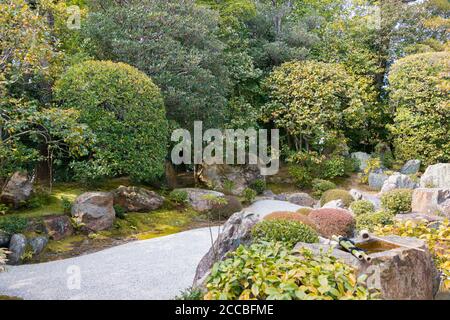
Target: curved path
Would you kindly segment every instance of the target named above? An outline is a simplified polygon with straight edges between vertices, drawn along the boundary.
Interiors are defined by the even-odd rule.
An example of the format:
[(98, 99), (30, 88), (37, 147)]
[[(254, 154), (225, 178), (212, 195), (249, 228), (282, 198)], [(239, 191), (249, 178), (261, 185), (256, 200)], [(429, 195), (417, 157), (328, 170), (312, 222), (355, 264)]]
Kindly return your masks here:
[[(198, 262), (209, 249), (211, 245), (209, 228), (203, 228), (184, 232), (150, 240), (132, 242), (98, 252), (69, 259), (40, 264), (8, 267), (7, 272), (0, 273), (0, 295), (16, 296), (26, 299), (56, 299), (60, 300), (71, 299), (171, 299), (192, 284)], [(212, 230), (215, 237), (218, 231), (217, 227)]]

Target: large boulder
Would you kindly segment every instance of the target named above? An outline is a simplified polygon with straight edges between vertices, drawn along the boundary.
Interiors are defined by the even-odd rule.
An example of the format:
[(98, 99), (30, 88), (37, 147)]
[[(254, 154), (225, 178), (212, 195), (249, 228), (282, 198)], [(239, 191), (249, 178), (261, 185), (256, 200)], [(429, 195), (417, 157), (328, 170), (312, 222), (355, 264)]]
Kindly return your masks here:
[(424, 188), (450, 188), (450, 163), (441, 163), (432, 165), (427, 168), (425, 172), (422, 176), (420, 182), (420, 186)]
[(54, 240), (58, 241), (73, 234), (74, 233), (74, 229), (71, 222), (69, 217), (65, 215), (59, 216), (51, 216), (43, 218), (43, 224), (45, 228), (46, 233)]
[(412, 221), (418, 223), (419, 223), (425, 220), (429, 223), (435, 222), (439, 223), (445, 220), (442, 216), (440, 216), (429, 214), (418, 213), (412, 212), (414, 213), (400, 214), (395, 215), (395, 220), (403, 222), (408, 221)]
[(206, 255), (202, 258), (197, 267), (196, 274), (194, 280), (194, 285), (197, 286), (201, 285), (207, 276), (214, 263), (223, 259), (227, 253), (234, 250), (242, 244), (247, 244), (251, 242), (251, 230), (255, 224), (259, 222), (272, 213), (281, 211), (288, 212), (295, 212), (303, 207), (288, 202), (273, 200), (262, 200), (254, 203), (249, 207), (232, 215), (228, 221), (221, 227), (221, 232), (217, 239)]
[(375, 210), (379, 210), (381, 207), (381, 199), (379, 195), (376, 195), (368, 193), (356, 189), (352, 189), (348, 192), (351, 194), (355, 201), (361, 200), (365, 200), (369, 201), (374, 205), (375, 209)]
[(9, 251), (8, 258), (8, 264), (13, 265), (17, 265), (21, 263), (23, 255), (24, 255), (26, 248), (27, 245), (27, 241), (26, 237), (22, 234), (14, 234), (11, 238), (8, 251)]
[[(384, 247), (384, 251), (369, 253), (372, 259), (370, 263), (366, 263), (359, 260), (352, 255), (329, 244), (314, 244), (298, 243), (294, 250), (298, 251), (304, 248), (311, 250), (314, 255), (319, 255), (330, 250), (333, 256), (354, 267), (358, 276), (367, 275), (367, 284), (369, 288), (376, 288), (380, 290), (382, 299), (391, 300), (432, 300), (437, 292), (439, 287), (439, 274), (434, 264), (433, 259), (424, 241), (414, 238), (410, 238), (394, 236), (387, 236), (385, 237), (380, 237), (381, 241), (366, 243), (368, 248), (375, 246)], [(361, 241), (356, 240), (356, 244), (364, 247)], [(385, 243), (380, 246), (376, 243)]]
[(126, 212), (146, 212), (159, 209), (164, 203), (164, 198), (153, 191), (148, 190), (144, 188), (136, 187), (132, 186), (130, 187), (124, 186), (120, 186), (113, 192), (114, 198), (114, 205), (118, 205), (122, 207)]
[(370, 173), (368, 179), (369, 187), (374, 190), (380, 190), (383, 186), (385, 182), (389, 177), (388, 175), (381, 170), (378, 171)]
[(359, 171), (364, 171), (365, 168), (366, 170), (368, 160), (369, 160), (371, 156), (368, 154), (364, 152), (353, 152), (355, 153), (351, 153), (351, 158), (352, 158), (359, 161), (358, 166)]
[(224, 194), (220, 192), (210, 190), (195, 188), (181, 188), (175, 190), (179, 191), (183, 191), (187, 193), (188, 199), (188, 204), (195, 210), (199, 212), (205, 212), (209, 211), (213, 209), (215, 205), (209, 198), (212, 197), (225, 198)]
[(83, 223), (86, 230), (95, 232), (111, 228), (115, 218), (115, 211), (113, 207), (113, 194), (108, 192), (88, 192), (78, 196), (72, 207), (71, 214), (79, 223)]
[(28, 244), (30, 245), (32, 252), (33, 256), (39, 255), (45, 248), (48, 242), (48, 238), (44, 236), (38, 236), (28, 240)]
[(396, 173), (392, 175), (383, 183), (383, 185), (381, 189), (381, 193), (385, 193), (391, 191), (395, 189), (414, 189), (418, 187), (418, 184), (412, 180), (409, 176), (400, 173)]
[(26, 201), (30, 198), (33, 190), (33, 185), (32, 181), (28, 176), (26, 172), (15, 172), (9, 180), (2, 192), (0, 196), (0, 202), (11, 205), (16, 209), (22, 205)]
[(450, 188), (445, 189), (431, 188), (420, 188), (414, 190), (412, 197), (412, 211), (418, 213), (430, 215), (442, 214), (450, 218)]
[(274, 196), (276, 197), (273, 198), (280, 201), (285, 201), (301, 206), (309, 207), (313, 207), (316, 205), (317, 201), (310, 196), (309, 194), (305, 193), (285, 193)]
[(210, 188), (222, 190), (226, 181), (233, 181), (233, 187), (231, 191), (233, 195), (241, 195), (244, 190), (252, 184), (255, 180), (263, 178), (260, 173), (260, 168), (256, 165), (237, 165), (215, 164), (211, 165), (203, 164), (200, 170), (199, 169), (198, 179)]
[(405, 163), (400, 171), (400, 173), (407, 175), (415, 174), (419, 172), (421, 164), (421, 161), (419, 160), (410, 160)]
[(0, 231), (0, 248), (4, 248), (8, 247), (10, 240), (11, 236), (5, 232), (1, 230)]

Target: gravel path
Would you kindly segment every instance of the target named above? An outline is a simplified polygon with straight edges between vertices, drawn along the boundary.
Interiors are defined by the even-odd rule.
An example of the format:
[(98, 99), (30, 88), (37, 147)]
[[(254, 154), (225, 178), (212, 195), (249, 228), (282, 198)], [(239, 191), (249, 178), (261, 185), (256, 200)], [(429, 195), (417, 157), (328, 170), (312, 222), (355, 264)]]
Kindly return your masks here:
[[(26, 299), (56, 299), (60, 300), (73, 299), (171, 299), (192, 284), (197, 264), (210, 247), (210, 235), (209, 228), (203, 228), (154, 239), (132, 242), (95, 253), (64, 260), (40, 264), (8, 267), (8, 271), (0, 274), (0, 295), (16, 296)], [(212, 235), (217, 236), (217, 228), (215, 228)]]

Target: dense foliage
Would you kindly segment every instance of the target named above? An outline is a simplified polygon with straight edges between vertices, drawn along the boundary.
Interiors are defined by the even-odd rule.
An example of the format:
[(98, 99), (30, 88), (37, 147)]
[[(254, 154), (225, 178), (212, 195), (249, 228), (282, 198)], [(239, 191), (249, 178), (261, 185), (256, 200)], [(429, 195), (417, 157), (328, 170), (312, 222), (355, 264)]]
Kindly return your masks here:
[(92, 160), (88, 162), (79, 163), (75, 166), (78, 176), (91, 179), (99, 177), (108, 177), (122, 175), (128, 175), (137, 180), (150, 181), (162, 175), (166, 153), (168, 134), (168, 124), (165, 118), (165, 110), (159, 89), (145, 74), (126, 64), (106, 61), (87, 61), (70, 67), (67, 71), (55, 85), (55, 95), (63, 108), (72, 108), (80, 111), (81, 121), (88, 124), (95, 134), (96, 138)]
[(315, 224), (316, 228), (320, 235), (327, 238), (331, 238), (333, 236), (346, 236), (350, 237), (353, 236), (355, 225), (355, 220), (352, 215), (348, 211), (340, 209), (323, 208), (314, 210), (308, 215), (309, 219)]
[(375, 211), (375, 207), (373, 203), (371, 201), (365, 200), (359, 200), (354, 202), (350, 205), (349, 209), (357, 216), (368, 213), (372, 213)]
[(311, 227), (297, 220), (291, 219), (271, 219), (262, 221), (255, 225), (252, 230), (252, 236), (255, 241), (270, 241), (283, 242), (286, 246), (291, 247), (295, 246), (299, 242), (314, 243), (318, 242), (318, 235)]
[(353, 198), (348, 191), (340, 189), (332, 189), (324, 192), (321, 197), (320, 202), (322, 206), (334, 200), (342, 200), (345, 206), (349, 207), (354, 200)]
[(374, 213), (368, 212), (370, 213), (364, 213), (356, 217), (356, 228), (359, 230), (364, 230), (373, 231), (375, 227), (380, 226), (384, 226), (393, 224), (395, 215), (389, 211), (379, 211)]
[(395, 214), (407, 213), (411, 212), (412, 208), (411, 209), (412, 201), (412, 195), (413, 191), (409, 189), (395, 189), (382, 195), (381, 200), (382, 207), (386, 210), (391, 212)]
[(363, 284), (358, 283), (353, 269), (347, 265), (326, 254), (319, 256), (312, 255), (309, 251), (305, 250), (295, 255), (280, 243), (258, 244), (247, 247), (241, 246), (226, 259), (214, 265), (206, 285), (208, 291), (203, 298), (207, 300), (248, 300), (252, 299), (265, 300), (308, 300), (369, 299), (374, 297)]

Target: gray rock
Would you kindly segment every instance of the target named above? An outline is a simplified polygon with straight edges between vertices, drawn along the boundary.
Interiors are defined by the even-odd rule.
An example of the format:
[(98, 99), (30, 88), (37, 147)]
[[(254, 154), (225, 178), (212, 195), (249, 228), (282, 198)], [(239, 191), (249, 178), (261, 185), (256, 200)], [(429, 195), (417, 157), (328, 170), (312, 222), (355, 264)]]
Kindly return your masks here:
[(164, 198), (153, 191), (148, 190), (144, 188), (136, 187), (132, 187), (120, 186), (113, 192), (114, 198), (114, 205), (118, 205), (122, 207), (126, 212), (146, 212), (159, 209), (164, 203)]
[(46, 233), (54, 240), (58, 241), (73, 234), (74, 233), (74, 229), (70, 220), (68, 216), (63, 215), (61, 216), (51, 216), (43, 218), (43, 224), (45, 228)]
[(48, 242), (48, 238), (43, 236), (38, 236), (28, 240), (28, 244), (31, 246), (32, 250), (33, 256), (38, 255), (44, 250)]
[(215, 191), (203, 189), (195, 188), (182, 188), (177, 190), (186, 192), (188, 196), (188, 201), (189, 205), (191, 205), (193, 209), (199, 212), (205, 212), (213, 209), (214, 204), (206, 198), (211, 196), (215, 197), (224, 198), (225, 196), (223, 193)]
[(337, 199), (339, 200), (334, 200), (329, 202), (325, 204), (322, 208), (333, 208), (342, 209), (346, 209), (346, 207), (344, 203), (341, 199)]
[(367, 166), (367, 162), (370, 158), (371, 156), (368, 154), (364, 152), (354, 152), (356, 153), (351, 153), (351, 157), (359, 161), (359, 171), (363, 171)]
[(13, 265), (17, 265), (21, 263), (23, 254), (25, 253), (26, 246), (27, 244), (27, 240), (25, 236), (21, 234), (14, 234), (11, 238), (8, 251), (10, 252), (8, 255), (8, 264)]
[(418, 187), (418, 184), (412, 180), (409, 176), (403, 174), (397, 173), (394, 174), (390, 176), (389, 176), (387, 180), (383, 183), (383, 185), (381, 189), (381, 193), (385, 193), (395, 189), (414, 189)]
[(378, 172), (371, 172), (369, 175), (369, 187), (375, 190), (380, 190), (385, 182), (389, 177), (388, 175), (381, 171), (376, 171)]
[(406, 162), (400, 171), (400, 173), (407, 175), (414, 174), (418, 173), (420, 169), (421, 163), (421, 161), (419, 160), (410, 160)]
[(363, 199), (363, 195), (360, 191), (355, 189), (351, 189), (349, 192), (352, 197), (353, 197), (355, 201), (361, 200)]
[(450, 188), (450, 163), (441, 163), (432, 165), (427, 168), (425, 172), (422, 176), (420, 182), (420, 186), (423, 188)]
[(395, 220), (400, 221), (411, 221), (420, 222), (424, 220), (428, 222), (440, 222), (444, 220), (444, 218), (440, 216), (428, 214), (416, 213), (409, 213), (407, 214), (398, 214), (395, 216)]
[(434, 215), (441, 214), (446, 216), (450, 218), (450, 188), (445, 189), (433, 188), (420, 188), (414, 190), (412, 197), (412, 211), (415, 212), (428, 215)]
[(277, 195), (276, 194), (275, 199), (281, 201), (287, 201), (294, 204), (307, 207), (312, 207), (318, 202), (306, 193), (285, 193), (283, 194)]
[[(388, 242), (389, 246), (386, 251), (370, 253), (372, 259), (370, 263), (363, 262), (348, 253), (330, 245), (324, 244), (314, 244), (298, 243), (294, 250), (298, 251), (304, 248), (311, 250), (314, 255), (319, 255), (332, 250), (332, 255), (337, 258), (352, 266), (356, 269), (358, 277), (363, 275), (367, 275), (367, 286), (370, 288), (379, 288), (382, 299), (391, 300), (432, 300), (437, 292), (439, 287), (440, 279), (438, 271), (435, 266), (431, 255), (425, 242), (419, 239), (394, 236), (380, 237), (380, 239)], [(362, 241), (356, 241), (357, 245)]]
[(23, 203), (29, 199), (32, 193), (33, 189), (33, 183), (29, 178), (26, 172), (22, 173), (17, 171), (9, 180), (2, 192), (0, 196), (0, 202), (12, 205), (16, 209), (20, 207)]
[(5, 248), (7, 248), (9, 244), (11, 236), (5, 232), (4, 232), (0, 230), (0, 247)]
[(88, 192), (78, 196), (72, 207), (71, 215), (80, 223), (83, 223), (86, 230), (94, 232), (104, 230), (111, 228), (115, 219), (115, 212), (113, 206), (113, 197), (112, 193), (106, 192)]
[(379, 210), (381, 207), (381, 199), (379, 195), (376, 195), (364, 192), (359, 190), (353, 189), (349, 191), (351, 192), (350, 193), (355, 200), (355, 201), (360, 200), (365, 200), (369, 201), (374, 205), (375, 209), (375, 210)]

